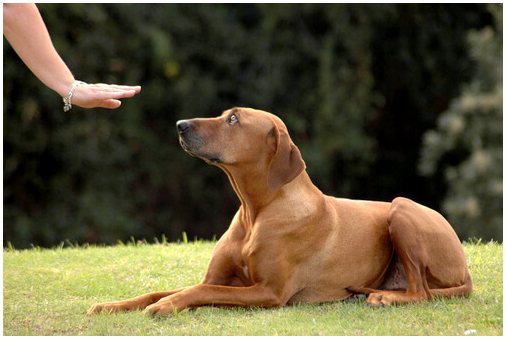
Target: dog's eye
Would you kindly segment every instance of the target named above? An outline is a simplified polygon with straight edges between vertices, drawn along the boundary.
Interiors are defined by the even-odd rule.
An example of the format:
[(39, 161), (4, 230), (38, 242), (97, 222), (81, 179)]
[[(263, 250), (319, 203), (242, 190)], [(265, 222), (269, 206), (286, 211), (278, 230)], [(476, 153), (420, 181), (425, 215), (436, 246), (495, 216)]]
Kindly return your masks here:
[(238, 119), (236, 115), (234, 114), (232, 114), (228, 117), (227, 122), (228, 124), (232, 125), (238, 123)]

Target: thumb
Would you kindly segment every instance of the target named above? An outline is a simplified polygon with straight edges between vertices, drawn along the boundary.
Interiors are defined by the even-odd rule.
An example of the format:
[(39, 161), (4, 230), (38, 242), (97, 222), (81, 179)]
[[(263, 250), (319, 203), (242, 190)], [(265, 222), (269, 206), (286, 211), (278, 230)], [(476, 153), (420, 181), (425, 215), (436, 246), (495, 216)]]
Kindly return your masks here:
[(121, 102), (120, 100), (112, 99), (108, 99), (102, 101), (99, 106), (103, 108), (111, 109), (115, 109), (121, 106)]

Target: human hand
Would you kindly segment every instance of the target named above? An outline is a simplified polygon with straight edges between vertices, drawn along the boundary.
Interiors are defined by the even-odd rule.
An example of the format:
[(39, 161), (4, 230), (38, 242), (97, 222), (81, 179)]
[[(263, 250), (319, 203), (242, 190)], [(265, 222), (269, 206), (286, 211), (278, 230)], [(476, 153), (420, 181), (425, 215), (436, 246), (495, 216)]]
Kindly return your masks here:
[(128, 98), (132, 97), (141, 91), (141, 86), (110, 85), (101, 83), (95, 84), (87, 84), (83, 83), (74, 90), (71, 101), (72, 104), (83, 108), (100, 108), (115, 109), (121, 106), (121, 101), (118, 99)]

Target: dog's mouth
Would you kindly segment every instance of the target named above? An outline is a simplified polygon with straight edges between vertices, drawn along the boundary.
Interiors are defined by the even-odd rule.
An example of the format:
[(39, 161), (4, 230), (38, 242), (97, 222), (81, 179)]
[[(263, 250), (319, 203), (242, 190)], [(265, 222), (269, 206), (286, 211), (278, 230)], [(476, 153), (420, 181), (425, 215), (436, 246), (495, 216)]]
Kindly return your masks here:
[(213, 157), (215, 158), (211, 158), (207, 159), (208, 158), (202, 158), (203, 160), (212, 165), (218, 165), (222, 163), (221, 159), (217, 158)]
[(181, 135), (179, 138), (180, 144), (184, 151), (190, 155), (194, 157), (198, 157), (198, 156), (190, 147), (185, 141), (183, 137)]
[(199, 158), (203, 160), (207, 163), (213, 165), (217, 165), (222, 163), (222, 161), (219, 156), (213, 155), (208, 155), (195, 151), (195, 147), (189, 145), (181, 135), (179, 139), (180, 143), (180, 144), (184, 151), (193, 157)]

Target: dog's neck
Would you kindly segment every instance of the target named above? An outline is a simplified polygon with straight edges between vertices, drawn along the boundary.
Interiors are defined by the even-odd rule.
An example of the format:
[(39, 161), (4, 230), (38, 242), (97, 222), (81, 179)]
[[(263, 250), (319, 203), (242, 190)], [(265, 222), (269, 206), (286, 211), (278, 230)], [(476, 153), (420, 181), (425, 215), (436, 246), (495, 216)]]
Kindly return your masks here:
[(249, 170), (247, 176), (243, 175), (232, 167), (223, 168), (229, 179), (230, 183), (241, 203), (240, 212), (242, 221), (247, 224), (252, 225), (259, 211), (272, 200), (275, 194), (268, 189), (266, 176)]
[(243, 176), (232, 168), (222, 168), (228, 176), (228, 178), (241, 203), (239, 214), (241, 221), (245, 226), (252, 227), (259, 213), (267, 206), (276, 206), (275, 201), (280, 201), (279, 207), (288, 204), (294, 204), (301, 203), (308, 198), (307, 195), (321, 194), (317, 187), (313, 185), (306, 171), (304, 171), (291, 182), (273, 191), (269, 186), (267, 178), (264, 172), (260, 172), (256, 174), (249, 171), (247, 176)]

